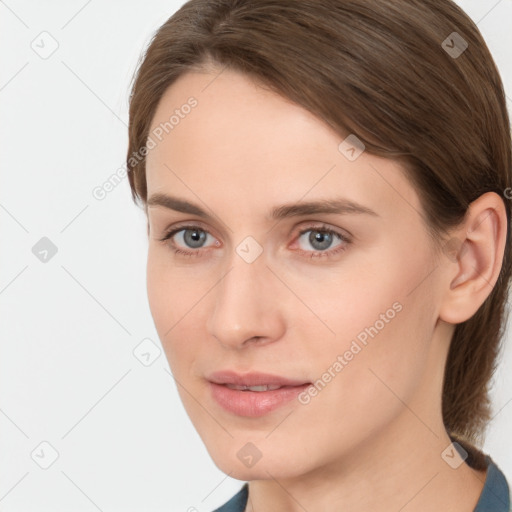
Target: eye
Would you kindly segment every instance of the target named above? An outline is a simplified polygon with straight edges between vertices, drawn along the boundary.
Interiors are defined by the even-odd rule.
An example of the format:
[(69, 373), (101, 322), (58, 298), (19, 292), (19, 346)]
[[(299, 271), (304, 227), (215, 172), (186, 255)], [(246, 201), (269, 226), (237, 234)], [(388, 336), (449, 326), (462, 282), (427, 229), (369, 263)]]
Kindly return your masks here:
[[(198, 226), (182, 226), (168, 232), (163, 238), (158, 240), (162, 242), (170, 241), (175, 253), (187, 255), (190, 255), (199, 253), (198, 249), (203, 249), (203, 246), (208, 237), (215, 240), (213, 236), (205, 230)], [(216, 246), (220, 245), (219, 241), (215, 241)], [(189, 251), (185, 249), (193, 249)]]
[[(346, 245), (350, 242), (349, 239), (340, 233), (326, 226), (313, 226), (300, 232), (298, 238), (300, 252), (308, 254), (311, 258), (318, 257), (331, 256), (346, 249)], [(314, 249), (312, 250), (314, 251), (308, 250), (307, 244)], [(338, 239), (337, 245), (332, 246)], [(310, 234), (306, 237), (303, 235)]]

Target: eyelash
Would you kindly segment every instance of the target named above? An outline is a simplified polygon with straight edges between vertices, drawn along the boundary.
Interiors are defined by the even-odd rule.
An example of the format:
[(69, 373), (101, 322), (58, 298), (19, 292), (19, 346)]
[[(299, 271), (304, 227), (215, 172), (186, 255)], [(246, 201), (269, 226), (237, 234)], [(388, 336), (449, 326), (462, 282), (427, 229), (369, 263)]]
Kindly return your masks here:
[[(296, 251), (307, 254), (310, 259), (321, 257), (325, 257), (330, 258), (335, 256), (346, 249), (346, 245), (350, 244), (351, 240), (339, 232), (322, 224), (323, 225), (311, 226), (299, 232), (297, 239), (309, 231), (315, 231), (337, 236), (342, 243), (334, 249), (323, 251), (307, 251), (300, 249)], [(173, 236), (181, 231), (192, 230), (197, 230), (205, 233), (210, 234), (207, 230), (197, 225), (185, 225), (170, 230), (165, 234), (163, 238), (158, 239), (160, 242), (165, 243), (170, 240)], [(204, 249), (200, 248), (196, 250), (186, 251), (179, 248), (171, 241), (172, 250), (176, 254), (188, 257), (196, 256), (200, 256), (203, 251), (208, 251), (210, 248)]]

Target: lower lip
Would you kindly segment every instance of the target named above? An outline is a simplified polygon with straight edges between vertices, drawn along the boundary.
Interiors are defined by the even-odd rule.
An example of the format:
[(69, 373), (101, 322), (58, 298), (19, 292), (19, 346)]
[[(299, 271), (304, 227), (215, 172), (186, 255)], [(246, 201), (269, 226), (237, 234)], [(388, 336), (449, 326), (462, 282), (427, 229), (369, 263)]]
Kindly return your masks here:
[(299, 386), (288, 386), (273, 390), (257, 392), (255, 391), (244, 391), (232, 389), (226, 386), (210, 382), (210, 386), (213, 398), (223, 409), (240, 416), (251, 417), (259, 417), (271, 412), (294, 399), (303, 391), (308, 388), (311, 384), (306, 384)]

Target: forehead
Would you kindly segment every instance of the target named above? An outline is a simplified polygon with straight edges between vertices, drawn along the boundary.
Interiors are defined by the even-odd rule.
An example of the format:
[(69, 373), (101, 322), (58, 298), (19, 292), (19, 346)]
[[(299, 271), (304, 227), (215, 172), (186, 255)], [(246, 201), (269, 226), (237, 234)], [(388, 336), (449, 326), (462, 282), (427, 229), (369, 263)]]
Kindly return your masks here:
[(148, 196), (155, 192), (168, 192), (195, 201), (201, 197), (220, 204), (226, 201), (240, 200), (239, 209), (248, 208), (257, 200), (260, 205), (268, 207), (281, 203), (328, 196), (333, 194), (372, 205), (372, 209), (403, 215), (404, 211), (409, 215), (420, 209), (418, 197), (404, 176), (401, 167), (395, 162), (364, 153), (353, 162), (348, 159), (338, 150), (343, 137), (302, 107), (258, 85), (242, 74), (225, 69), (222, 73), (185, 73), (163, 95), (151, 124), (150, 132), (156, 145), (148, 154), (146, 168), (148, 187)]
[[(148, 161), (161, 151), (176, 158), (186, 152), (188, 157), (207, 158), (217, 161), (229, 161), (241, 169), (257, 162), (262, 163), (267, 157), (278, 158), (284, 154), (288, 160), (310, 158), (315, 161), (328, 150), (331, 155), (337, 155), (337, 141), (340, 137), (306, 110), (283, 97), (260, 87), (243, 74), (225, 69), (221, 74), (199, 73), (185, 73), (164, 93), (151, 124), (151, 132), (167, 129), (168, 133), (162, 133), (163, 144), (159, 144), (157, 150), (148, 155)], [(187, 107), (190, 98), (194, 98), (195, 106), (191, 108)], [(173, 126), (169, 128), (169, 120), (173, 117)], [(196, 152), (189, 151), (193, 142)]]

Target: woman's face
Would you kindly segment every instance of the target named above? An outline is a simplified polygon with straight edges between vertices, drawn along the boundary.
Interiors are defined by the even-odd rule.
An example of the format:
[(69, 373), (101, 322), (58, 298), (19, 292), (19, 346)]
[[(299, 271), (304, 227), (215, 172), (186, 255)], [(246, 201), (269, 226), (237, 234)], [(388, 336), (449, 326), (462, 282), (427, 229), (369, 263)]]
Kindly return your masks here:
[[(415, 433), (437, 424), (441, 350), (435, 342), (441, 290), (434, 251), (421, 217), (419, 198), (396, 163), (362, 152), (305, 110), (262, 88), (237, 72), (225, 71), (219, 74), (185, 73), (166, 92), (153, 119), (147, 161), (149, 243), (147, 282), (151, 312), (184, 406), (217, 466), (232, 477), (246, 480), (298, 476), (356, 454), (382, 449), (397, 432)], [(276, 390), (235, 390), (225, 384), (234, 383), (288, 385)], [(175, 234), (161, 242), (171, 230)]]

